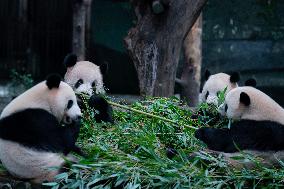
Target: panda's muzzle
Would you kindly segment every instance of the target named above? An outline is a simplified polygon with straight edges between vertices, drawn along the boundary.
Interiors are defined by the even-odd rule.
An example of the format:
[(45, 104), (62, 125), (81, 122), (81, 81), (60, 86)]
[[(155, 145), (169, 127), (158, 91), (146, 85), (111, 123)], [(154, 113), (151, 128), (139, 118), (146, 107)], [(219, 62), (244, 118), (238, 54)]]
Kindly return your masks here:
[(66, 124), (79, 123), (81, 122), (82, 116), (81, 115), (77, 115), (79, 116), (75, 116), (74, 118), (69, 117), (71, 116), (66, 116), (65, 118), (65, 122)]
[(82, 118), (82, 117), (83, 116), (80, 115), (76, 116), (76, 117), (73, 121), (77, 122), (81, 122)]

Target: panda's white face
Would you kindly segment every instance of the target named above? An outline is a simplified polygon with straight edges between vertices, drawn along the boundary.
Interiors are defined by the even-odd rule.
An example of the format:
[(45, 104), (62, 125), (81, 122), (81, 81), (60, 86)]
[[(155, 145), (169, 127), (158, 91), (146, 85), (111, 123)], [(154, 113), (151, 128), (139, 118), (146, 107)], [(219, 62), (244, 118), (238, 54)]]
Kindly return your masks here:
[(242, 116), (246, 109), (245, 105), (241, 103), (240, 102), (240, 95), (241, 91), (239, 90), (231, 90), (226, 96), (224, 104), (220, 107), (219, 112), (220, 110), (221, 115), (225, 115), (230, 119), (238, 120), (241, 119)]
[(63, 82), (61, 82), (58, 88), (51, 89), (51, 90), (48, 96), (50, 107), (53, 114), (61, 120), (59, 121), (69, 124), (73, 121), (77, 121), (81, 116), (82, 114), (80, 109), (77, 103), (76, 96), (74, 92), (71, 87), (67, 84)]
[(225, 94), (225, 95), (231, 90), (236, 87), (237, 87), (237, 83), (234, 83), (230, 82), (230, 76), (224, 73), (217, 73), (219, 74), (211, 75), (205, 83), (201, 94), (200, 93), (200, 98), (201, 102), (204, 102), (213, 104), (217, 106), (218, 104), (218, 94), (223, 91), (224, 91), (225, 88), (227, 88)]
[(243, 119), (261, 121), (267, 120), (268, 121), (274, 121), (279, 123), (284, 124), (284, 112), (283, 108), (267, 95), (259, 90), (253, 87), (246, 86), (244, 87), (239, 87), (232, 90), (227, 94), (223, 108), (220, 111), (221, 114), (225, 114), (229, 118), (237, 120)]
[(65, 82), (69, 84), (73, 89), (76, 93), (84, 93), (89, 95), (90, 96), (95, 93), (100, 94), (105, 93), (104, 87), (103, 84), (103, 79), (100, 67), (88, 61), (79, 61), (81, 62), (77, 62), (74, 66), (70, 67), (67, 68), (67, 71), (64, 78)]

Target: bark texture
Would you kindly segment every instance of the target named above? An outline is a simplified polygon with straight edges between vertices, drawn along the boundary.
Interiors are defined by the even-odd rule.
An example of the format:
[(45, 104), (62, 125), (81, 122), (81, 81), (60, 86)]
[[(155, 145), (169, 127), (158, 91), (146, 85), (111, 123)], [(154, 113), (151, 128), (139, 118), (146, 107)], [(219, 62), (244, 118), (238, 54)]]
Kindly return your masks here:
[(86, 15), (88, 10), (91, 5), (92, 0), (73, 0), (73, 32), (72, 49), (73, 53), (74, 53), (78, 56), (78, 60), (84, 60), (85, 58), (85, 49), (86, 51), (85, 42), (85, 37), (86, 19)]
[(194, 107), (198, 104), (199, 100), (199, 93), (201, 74), (202, 52), (202, 17), (201, 14), (191, 29), (184, 41), (185, 59), (185, 61), (183, 67), (182, 74), (180, 80), (177, 80), (179, 84), (181, 84), (182, 88), (181, 93), (181, 98), (187, 102), (189, 106)]
[(165, 10), (160, 14), (154, 14), (151, 5), (151, 1), (147, 0), (131, 0), (133, 5), (138, 19), (136, 27), (132, 28), (125, 39), (126, 47), (133, 61), (137, 71), (139, 82), (140, 92), (142, 95), (157, 96), (170, 96), (174, 94), (174, 89), (176, 74), (176, 70), (180, 56), (180, 52), (186, 35), (198, 17), (204, 4), (208, 0), (168, 0), (165, 4)]

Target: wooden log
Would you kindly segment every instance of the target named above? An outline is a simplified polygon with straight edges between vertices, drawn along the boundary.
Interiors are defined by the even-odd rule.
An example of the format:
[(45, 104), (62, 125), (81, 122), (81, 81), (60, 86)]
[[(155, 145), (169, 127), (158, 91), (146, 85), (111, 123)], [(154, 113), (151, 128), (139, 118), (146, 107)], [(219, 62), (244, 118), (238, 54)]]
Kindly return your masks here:
[(202, 51), (202, 17), (200, 14), (200, 16), (185, 39), (184, 43), (184, 47), (185, 61), (183, 67), (182, 73), (179, 84), (180, 83), (182, 88), (181, 93), (181, 99), (185, 100), (188, 104), (190, 106), (195, 106), (198, 104), (199, 100), (199, 92), (201, 76)]
[(184, 39), (192, 26), (198, 17), (203, 7), (207, 0), (169, 0), (169, 8), (162, 14), (158, 15), (154, 14), (148, 0), (130, 0), (133, 6), (138, 19), (137, 24), (134, 28), (130, 29), (126, 38), (125, 37), (125, 42), (128, 52), (134, 63), (138, 75), (140, 91), (140, 95), (161, 96), (172, 96), (174, 93), (174, 89), (177, 65), (180, 57), (181, 48), (183, 44)]
[(85, 43), (85, 35), (86, 21), (86, 17), (87, 11), (89, 8), (87, 7), (91, 6), (91, 0), (73, 0), (73, 32), (72, 49), (73, 53), (74, 53), (78, 56), (78, 60), (85, 60), (85, 52), (86, 48)]

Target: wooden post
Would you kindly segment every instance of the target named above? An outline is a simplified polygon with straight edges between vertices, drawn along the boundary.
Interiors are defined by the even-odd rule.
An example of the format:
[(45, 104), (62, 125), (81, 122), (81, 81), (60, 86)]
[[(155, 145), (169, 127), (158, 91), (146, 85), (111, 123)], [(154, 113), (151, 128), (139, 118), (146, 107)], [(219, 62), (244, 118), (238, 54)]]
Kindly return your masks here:
[(91, 33), (92, 35), (91, 26), (91, 21), (92, 11), (91, 13), (92, 9), (92, 1), (90, 1), (88, 7), (87, 5), (86, 16), (86, 33), (85, 31), (86, 35), (85, 37), (86, 45), (86, 52), (85, 56), (88, 58), (90, 58), (89, 50), (91, 45)]
[(85, 38), (86, 18), (88, 7), (91, 6), (91, 0), (73, 0), (73, 34), (72, 49), (73, 53), (77, 54), (78, 58), (78, 60), (85, 60), (85, 53), (86, 49), (85, 42), (86, 38)]
[(147, 0), (131, 0), (133, 5), (138, 19), (137, 25), (129, 31), (125, 41), (126, 47), (134, 63), (138, 75), (140, 91), (141, 95), (158, 96), (172, 96), (174, 93), (174, 89), (176, 74), (176, 70), (180, 56), (181, 48), (185, 38), (190, 29), (200, 14), (202, 8), (205, 4), (207, 0), (169, 0), (168, 7), (163, 14), (154, 14), (151, 7), (151, 3)]
[(200, 15), (199, 17), (184, 40), (184, 47), (185, 61), (183, 67), (181, 78), (176, 80), (181, 86), (182, 87), (181, 94), (181, 98), (187, 102), (189, 106), (194, 107), (198, 104), (199, 100), (199, 93), (201, 74), (202, 48), (202, 16)]

